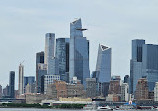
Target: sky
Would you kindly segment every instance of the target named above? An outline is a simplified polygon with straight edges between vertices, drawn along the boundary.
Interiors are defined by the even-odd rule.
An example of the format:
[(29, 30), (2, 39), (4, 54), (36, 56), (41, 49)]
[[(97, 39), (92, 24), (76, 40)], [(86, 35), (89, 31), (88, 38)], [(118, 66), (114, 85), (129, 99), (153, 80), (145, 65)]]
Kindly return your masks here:
[(158, 0), (1, 0), (0, 3), (0, 59), (1, 62), (0, 67), (0, 83), (4, 88), (9, 82), (9, 71), (15, 71), (16, 75), (15, 85), (17, 90), (18, 82), (18, 67), (20, 63), (24, 61), (24, 76), (35, 76), (35, 67), (36, 53), (44, 50), (45, 34), (49, 32), (54, 34), (55, 32), (56, 38), (65, 37), (70, 37), (70, 23), (77, 18), (81, 18), (83, 27), (89, 30), (84, 32), (84, 36), (90, 41), (90, 70), (91, 72), (95, 70), (97, 57), (98, 49), (99, 44), (103, 44), (112, 48), (112, 75), (120, 75), (123, 79), (124, 75), (130, 74), (131, 43), (131, 39), (145, 39), (147, 43), (154, 44), (158, 44)]

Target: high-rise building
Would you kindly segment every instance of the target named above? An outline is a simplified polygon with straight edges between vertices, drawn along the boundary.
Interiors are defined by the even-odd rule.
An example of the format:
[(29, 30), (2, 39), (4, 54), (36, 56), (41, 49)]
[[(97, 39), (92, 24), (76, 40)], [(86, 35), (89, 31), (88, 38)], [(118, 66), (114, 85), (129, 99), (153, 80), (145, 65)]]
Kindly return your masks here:
[(102, 83), (105, 82), (110, 82), (111, 78), (111, 48), (108, 47), (103, 45), (99, 45), (98, 54), (96, 67), (96, 71), (98, 71), (99, 75), (98, 81)]
[(9, 97), (9, 86), (7, 85), (3, 90), (3, 96), (5, 97)]
[(143, 50), (143, 44), (145, 44), (145, 40), (139, 39), (134, 39), (136, 40), (132, 40), (132, 57), (130, 61), (130, 93), (134, 93), (136, 89), (136, 85), (138, 80), (141, 78), (142, 78), (142, 58), (143, 52), (142, 54)]
[(10, 71), (9, 84), (9, 94), (10, 98), (14, 98), (15, 96), (14, 89), (15, 91), (15, 71)]
[(110, 81), (109, 90), (109, 94), (120, 94), (120, 80), (112, 80)]
[[(49, 67), (52, 63), (52, 59), (56, 56), (54, 55), (55, 47), (55, 34), (53, 33), (46, 33), (45, 38), (45, 52), (44, 59), (44, 63), (47, 64), (47, 69), (48, 71), (49, 69), (48, 68), (51, 68)], [(48, 73), (50, 71), (46, 72)]]
[(58, 59), (59, 71), (60, 79), (64, 81), (69, 82), (69, 75), (68, 77), (69, 69), (69, 45), (70, 41), (69, 43), (70, 39), (68, 38), (60, 38), (56, 39), (56, 58)]
[(19, 66), (19, 81), (18, 85), (19, 95), (24, 94), (24, 67), (21, 63)]
[(146, 77), (148, 81), (149, 91), (153, 91), (155, 86), (155, 82), (158, 82), (158, 45), (150, 44), (144, 44), (143, 47), (143, 57), (142, 62), (143, 60), (142, 67), (142, 72), (143, 76), (145, 76)]
[(149, 92), (148, 89), (148, 82), (146, 78), (140, 78), (137, 83), (135, 94), (135, 99), (138, 100), (143, 100), (148, 99)]
[(26, 76), (28, 77), (24, 76), (24, 93), (27, 91), (25, 89), (27, 84), (32, 85), (35, 81), (35, 77), (33, 76)]
[(45, 74), (47, 74), (47, 65), (44, 64), (44, 52), (42, 51), (37, 53), (36, 54), (36, 92), (40, 93), (41, 81), (41, 76)]
[(87, 37), (83, 37), (83, 35), (82, 31), (86, 30), (87, 29), (82, 29), (82, 26), (81, 19), (78, 19), (76, 20), (71, 23), (70, 24), (70, 52), (69, 57), (70, 55), (69, 64), (69, 76), (70, 82), (75, 75), (80, 81), (81, 79), (81, 82), (84, 86), (86, 89), (86, 78), (89, 78), (90, 77), (89, 64), (89, 41), (85, 38)]
[(47, 65), (42, 63), (38, 63), (37, 72), (38, 75), (36, 79), (36, 92), (39, 93), (41, 92), (41, 78), (42, 76), (47, 74)]

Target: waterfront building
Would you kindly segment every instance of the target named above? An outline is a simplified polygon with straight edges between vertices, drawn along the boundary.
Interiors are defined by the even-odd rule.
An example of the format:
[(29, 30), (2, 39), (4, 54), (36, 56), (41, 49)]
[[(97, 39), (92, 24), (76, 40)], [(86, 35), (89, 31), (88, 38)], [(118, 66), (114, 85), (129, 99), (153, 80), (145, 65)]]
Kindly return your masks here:
[(55, 81), (55, 83), (51, 84), (49, 84), (47, 89), (46, 96), (47, 99), (56, 99), (60, 97), (66, 98), (71, 97), (85, 97), (86, 93), (84, 89), (84, 86), (80, 83), (73, 84), (67, 83), (64, 81)]
[(87, 84), (86, 91), (87, 97), (91, 97), (92, 98), (97, 96), (97, 91), (96, 86), (97, 88), (96, 84), (97, 86), (96, 79), (97, 78), (86, 78), (86, 86)]
[(46, 94), (47, 88), (49, 84), (53, 84), (55, 80), (59, 80), (58, 81), (60, 80), (60, 75), (43, 75), (41, 78), (41, 93), (42, 93)]
[(81, 79), (81, 82), (84, 86), (86, 89), (86, 78), (89, 78), (90, 77), (89, 62), (89, 41), (85, 38), (87, 37), (83, 37), (83, 35), (82, 31), (86, 30), (87, 29), (82, 29), (82, 26), (81, 19), (78, 19), (70, 23), (70, 52), (69, 50), (70, 54), (69, 53), (70, 57), (69, 62), (70, 60), (69, 65), (69, 76), (70, 82), (75, 75), (80, 81)]
[(42, 63), (38, 63), (37, 72), (38, 76), (36, 77), (39, 77), (35, 79), (37, 80), (36, 83), (36, 89), (37, 93), (41, 93), (41, 84), (42, 86), (41, 82), (41, 78), (42, 76), (47, 74), (47, 65)]
[(148, 82), (146, 78), (140, 78), (137, 83), (135, 94), (135, 99), (137, 100), (141, 100), (150, 99), (148, 97), (149, 93), (148, 88)]
[(145, 44), (145, 40), (139, 39), (134, 39), (136, 40), (132, 40), (132, 57), (130, 61), (130, 92), (131, 94), (135, 92), (136, 88), (137, 81), (141, 78), (142, 78), (142, 58), (143, 52), (142, 54), (143, 48), (143, 44)]
[(154, 94), (154, 101), (158, 101), (158, 82), (155, 83)]
[[(44, 59), (44, 63), (47, 64), (47, 71), (49, 67), (50, 69), (49, 65), (53, 64), (52, 63), (52, 59), (56, 56), (54, 54), (55, 48), (55, 34), (53, 33), (46, 33), (45, 38), (45, 52)], [(48, 70), (47, 74), (49, 72)]]
[(120, 100), (119, 96), (116, 94), (108, 94), (107, 98), (106, 96), (106, 101), (115, 102), (119, 102)]
[(111, 48), (108, 47), (103, 45), (99, 44), (98, 54), (96, 67), (96, 71), (100, 72), (99, 73), (99, 77), (98, 80), (99, 78), (99, 82), (103, 83), (104, 82), (110, 82), (111, 78)]
[(56, 57), (58, 60), (59, 71), (60, 79), (64, 81), (69, 82), (69, 74), (68, 76), (69, 72), (69, 49), (70, 39), (68, 38), (60, 38), (56, 39)]
[(122, 83), (121, 86), (121, 101), (125, 101), (128, 102), (129, 100), (129, 94), (128, 90), (129, 92), (129, 87), (128, 83)]
[(19, 95), (24, 94), (24, 67), (21, 63), (19, 66), (19, 80), (18, 85)]
[(150, 92), (154, 90), (155, 84), (155, 82), (158, 82), (158, 45), (150, 44), (144, 44), (143, 47), (143, 57), (142, 72), (143, 76), (147, 78), (149, 90)]
[(14, 94), (15, 86), (15, 71), (10, 71), (9, 84), (9, 94), (10, 98), (15, 98), (15, 92)]
[(26, 93), (25, 89), (27, 85), (27, 84), (32, 85), (35, 81), (35, 77), (33, 76), (24, 76), (24, 93)]

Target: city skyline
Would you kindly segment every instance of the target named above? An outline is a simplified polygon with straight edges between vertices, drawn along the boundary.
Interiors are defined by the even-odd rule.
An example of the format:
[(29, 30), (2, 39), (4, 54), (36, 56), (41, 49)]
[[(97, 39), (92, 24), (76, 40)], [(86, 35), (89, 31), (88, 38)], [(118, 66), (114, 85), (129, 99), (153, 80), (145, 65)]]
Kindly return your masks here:
[[(19, 2), (15, 0), (15, 4), (11, 1), (10, 3), (1, 1), (2, 16), (0, 30), (1, 28), (1, 36), (0, 34), (2, 40), (0, 44), (1, 49), (2, 53), (0, 57), (2, 60), (0, 75), (0, 80), (3, 87), (6, 86), (9, 80), (8, 78), (8, 74), (11, 70), (15, 71), (15, 77), (17, 81), (18, 75), (18, 66), (21, 61), (25, 60), (24, 67), (25, 65), (25, 76), (35, 76), (36, 72), (35, 58), (37, 52), (44, 51), (44, 35), (48, 32), (56, 34), (56, 38), (63, 37), (69, 37), (69, 23), (75, 18), (82, 18), (84, 27), (89, 29), (84, 34), (90, 42), (90, 71), (95, 70), (95, 66), (97, 58), (97, 52), (99, 43), (112, 47), (113, 51), (112, 60), (112, 75), (119, 75), (123, 78), (124, 75), (130, 74), (130, 70), (131, 46), (131, 40), (136, 39), (145, 39), (147, 43), (157, 44), (158, 42), (157, 36), (158, 34), (157, 30), (158, 26), (156, 25), (158, 17), (154, 14), (158, 9), (156, 6), (157, 2), (153, 2), (148, 4), (146, 1), (142, 2), (138, 2), (143, 4), (135, 6), (136, 1), (130, 2), (125, 6), (122, 6), (121, 3), (112, 1), (111, 2), (105, 1), (96, 2), (93, 1), (91, 5), (88, 4), (89, 0), (82, 2), (73, 2), (72, 0), (68, 0), (64, 5), (62, 4), (63, 8), (67, 6), (71, 3), (75, 5), (66, 10), (67, 16), (63, 13), (63, 9), (58, 10), (57, 13), (53, 11), (54, 8), (51, 7), (50, 3), (59, 4), (62, 2), (60, 1), (45, 1), (45, 6), (41, 5), (37, 5), (34, 9), (33, 5), (28, 5), (29, 2), (25, 1), (25, 3)], [(86, 7), (88, 5), (90, 8), (86, 10), (84, 8), (76, 14), (73, 13), (80, 8), (80, 6)], [(113, 9), (109, 6), (119, 8), (119, 10)], [(78, 7), (73, 11), (69, 11), (75, 7)], [(98, 14), (97, 11), (100, 11), (104, 14)], [(15, 82), (16, 90), (17, 88), (17, 82)], [(134, 5), (137, 9), (132, 9)], [(98, 9), (92, 9), (94, 7), (98, 7)], [(35, 0), (31, 2), (36, 4)], [(45, 9), (41, 8), (43, 7), (48, 7)], [(128, 11), (124, 11), (127, 7)], [(28, 16), (25, 19), (24, 15)], [(89, 12), (89, 17), (87, 16)], [(12, 63), (7, 63), (10, 61)], [(130, 11), (130, 14), (127, 12)], [(91, 9), (93, 13), (90, 11)], [(142, 9), (138, 8), (141, 7)]]

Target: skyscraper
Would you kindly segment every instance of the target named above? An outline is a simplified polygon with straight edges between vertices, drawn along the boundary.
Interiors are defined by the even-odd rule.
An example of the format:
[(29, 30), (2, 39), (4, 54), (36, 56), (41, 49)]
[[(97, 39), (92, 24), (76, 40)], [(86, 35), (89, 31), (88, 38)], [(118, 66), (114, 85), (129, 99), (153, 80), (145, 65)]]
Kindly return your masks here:
[(10, 98), (14, 98), (15, 96), (14, 92), (15, 88), (15, 72), (14, 71), (10, 71), (9, 84), (9, 94)]
[(40, 93), (41, 89), (41, 76), (45, 75), (46, 73), (47, 75), (47, 66), (48, 65), (44, 64), (44, 52), (42, 51), (37, 53), (36, 54), (36, 92)]
[(145, 40), (139, 39), (134, 39), (136, 40), (132, 40), (132, 59), (130, 61), (130, 93), (134, 93), (136, 89), (136, 85), (138, 80), (141, 78), (142, 78), (142, 58), (143, 52), (142, 54), (143, 48), (143, 44), (145, 44)]
[(49, 66), (52, 65), (52, 61), (53, 63), (52, 59), (56, 56), (54, 55), (55, 47), (55, 34), (53, 33), (46, 33), (45, 38), (45, 50), (44, 63), (47, 64), (47, 73), (52, 72), (48, 70), (51, 70)]
[(106, 82), (110, 82), (111, 78), (111, 48), (107, 47), (108, 46), (100, 45), (99, 43), (98, 55), (97, 59), (96, 70), (99, 74), (98, 74), (99, 76), (98, 81), (101, 83)]
[(24, 66), (21, 64), (20, 63), (19, 70), (19, 81), (18, 85), (19, 95), (24, 94)]
[(71, 39), (67, 38), (59, 38), (57, 39), (56, 40), (56, 57), (58, 60), (59, 69), (60, 79), (64, 81), (68, 82), (68, 77), (69, 79), (68, 75), (69, 69), (69, 40)]
[(70, 55), (69, 53), (70, 57), (69, 62), (70, 60), (69, 65), (69, 76), (70, 82), (75, 75), (80, 81), (81, 79), (81, 82), (84, 86), (86, 89), (86, 78), (89, 78), (90, 77), (89, 64), (89, 41), (85, 38), (87, 37), (83, 37), (83, 35), (82, 31), (87, 29), (82, 29), (82, 26), (81, 19), (78, 19), (76, 20), (71, 23), (70, 24)]
[(147, 78), (149, 89), (149, 91), (153, 91), (155, 86), (155, 82), (157, 82), (158, 80), (158, 45), (150, 44), (144, 44), (143, 47), (143, 55), (142, 59), (143, 57), (142, 62), (143, 62), (142, 65), (142, 75)]

